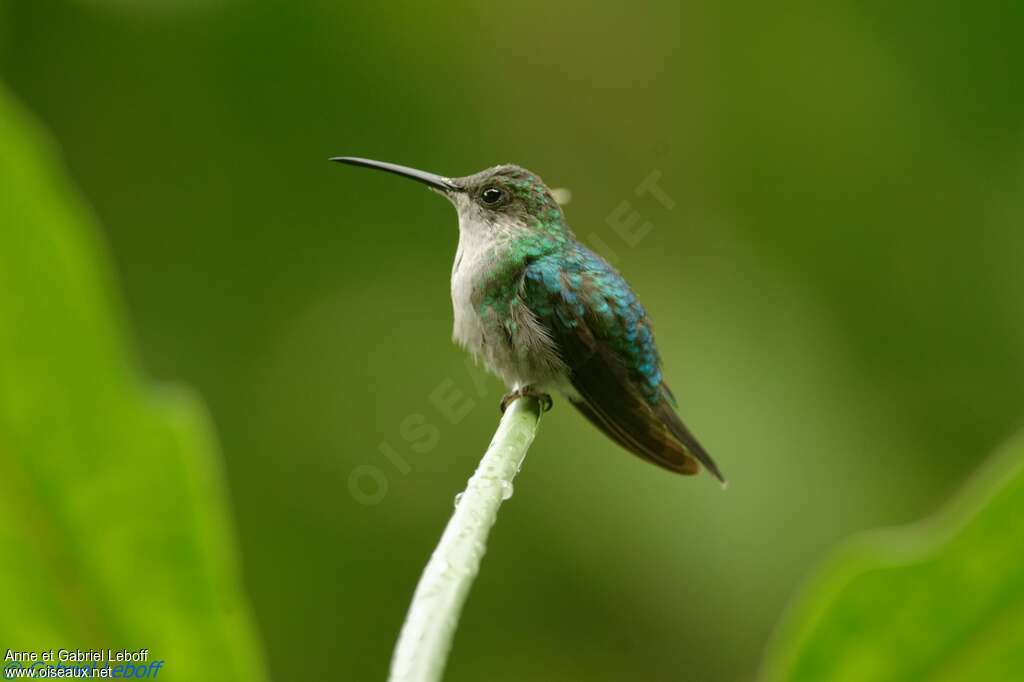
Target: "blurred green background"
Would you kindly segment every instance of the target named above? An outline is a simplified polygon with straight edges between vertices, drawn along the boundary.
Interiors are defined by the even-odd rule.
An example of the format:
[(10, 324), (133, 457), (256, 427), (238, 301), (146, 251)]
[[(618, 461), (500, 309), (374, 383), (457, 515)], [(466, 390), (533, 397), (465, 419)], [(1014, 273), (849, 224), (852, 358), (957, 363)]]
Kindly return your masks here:
[[(456, 638), (448, 680), (749, 680), (788, 599), (825, 550), (855, 530), (915, 520), (938, 508), (991, 450), (1024, 424), (1024, 86), (1024, 4), (1010, 2), (691, 3), (439, 5), (217, 0), (0, 0), (0, 77), (51, 132), (101, 225), (144, 367), (156, 379), (193, 385), (209, 405), (221, 444), (248, 592), (273, 678), (291, 679), (295, 669), (327, 679), (380, 680), (420, 571), (496, 424), (502, 386), (469, 366), (450, 340), (449, 272), (458, 233), (448, 203), (397, 177), (328, 165), (331, 154), (362, 155), (460, 176), (500, 162), (517, 162), (574, 194), (566, 213), (577, 234), (618, 264), (653, 316), (668, 377), (688, 422), (731, 479), (725, 494), (707, 477), (681, 480), (621, 452), (560, 401), (548, 416), (501, 518)], [(624, 201), (655, 228), (631, 247), (607, 220)], [(633, 191), (656, 170), (673, 209)], [(471, 408), (455, 424), (438, 404), (437, 390)], [(375, 505), (351, 492), (353, 470), (366, 491), (385, 481)], [(413, 434), (426, 424), (438, 442), (428, 449)]]

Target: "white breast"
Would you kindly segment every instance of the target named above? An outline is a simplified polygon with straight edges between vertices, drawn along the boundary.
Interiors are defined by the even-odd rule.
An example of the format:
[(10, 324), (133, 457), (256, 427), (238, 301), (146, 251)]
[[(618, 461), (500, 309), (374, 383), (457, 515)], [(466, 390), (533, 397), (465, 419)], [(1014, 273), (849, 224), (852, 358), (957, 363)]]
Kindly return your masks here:
[(487, 265), (487, 252), (493, 244), (486, 244), (461, 229), (459, 243), (452, 270), (451, 292), (454, 316), (453, 339), (472, 353), (479, 356), (483, 343), (483, 329), (471, 299), (475, 284), (483, 279)]

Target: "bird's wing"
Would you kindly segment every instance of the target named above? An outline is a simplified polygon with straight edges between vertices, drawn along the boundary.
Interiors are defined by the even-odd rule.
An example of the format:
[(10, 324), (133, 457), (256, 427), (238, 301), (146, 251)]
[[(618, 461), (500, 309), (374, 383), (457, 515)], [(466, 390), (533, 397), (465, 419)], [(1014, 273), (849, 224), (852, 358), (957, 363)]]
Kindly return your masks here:
[(681, 421), (675, 410), (675, 399), (663, 381), (650, 323), (643, 308), (623, 278), (605, 261), (581, 245), (569, 252), (538, 258), (525, 268), (521, 292), (522, 300), (550, 335), (569, 370), (569, 380), (580, 397), (571, 401), (584, 416), (630, 452), (672, 471), (684, 474), (696, 474), (699, 462), (720, 480), (724, 481), (715, 463)]

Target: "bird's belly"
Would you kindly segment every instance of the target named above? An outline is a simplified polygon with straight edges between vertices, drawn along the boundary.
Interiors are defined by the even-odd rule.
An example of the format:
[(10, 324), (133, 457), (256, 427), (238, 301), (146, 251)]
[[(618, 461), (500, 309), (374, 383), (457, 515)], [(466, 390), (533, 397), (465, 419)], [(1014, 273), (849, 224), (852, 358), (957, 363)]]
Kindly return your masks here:
[(495, 280), (495, 262), (502, 261), (501, 246), (493, 243), (477, 244), (462, 234), (452, 273), (451, 292), (454, 315), (453, 338), (510, 387), (553, 385), (567, 374), (548, 333), (542, 329), (534, 316), (520, 298), (517, 289), (513, 284), (518, 276), (515, 272), (506, 273), (506, 286), (490, 287), (492, 295), (483, 294)]
[(563, 383), (559, 380), (565, 376), (565, 370), (550, 340), (539, 330), (533, 317), (521, 302), (514, 300), (508, 303), (506, 309), (484, 308), (479, 310), (453, 297), (455, 320), (452, 338), (465, 348), (511, 388), (528, 385), (541, 386), (554, 386)]

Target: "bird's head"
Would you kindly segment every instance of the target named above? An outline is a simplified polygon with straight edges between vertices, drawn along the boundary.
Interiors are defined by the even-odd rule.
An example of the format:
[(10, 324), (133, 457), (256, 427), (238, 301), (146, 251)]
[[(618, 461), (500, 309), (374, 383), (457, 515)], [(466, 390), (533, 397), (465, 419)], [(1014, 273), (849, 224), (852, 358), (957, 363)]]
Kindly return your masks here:
[(458, 212), (460, 229), (467, 236), (482, 239), (491, 239), (503, 236), (514, 238), (536, 234), (571, 238), (572, 234), (567, 225), (561, 208), (544, 182), (535, 174), (519, 166), (508, 164), (495, 166), (468, 176), (451, 178), (389, 163), (352, 157), (335, 157), (334, 161), (386, 171), (423, 183), (452, 202)]

